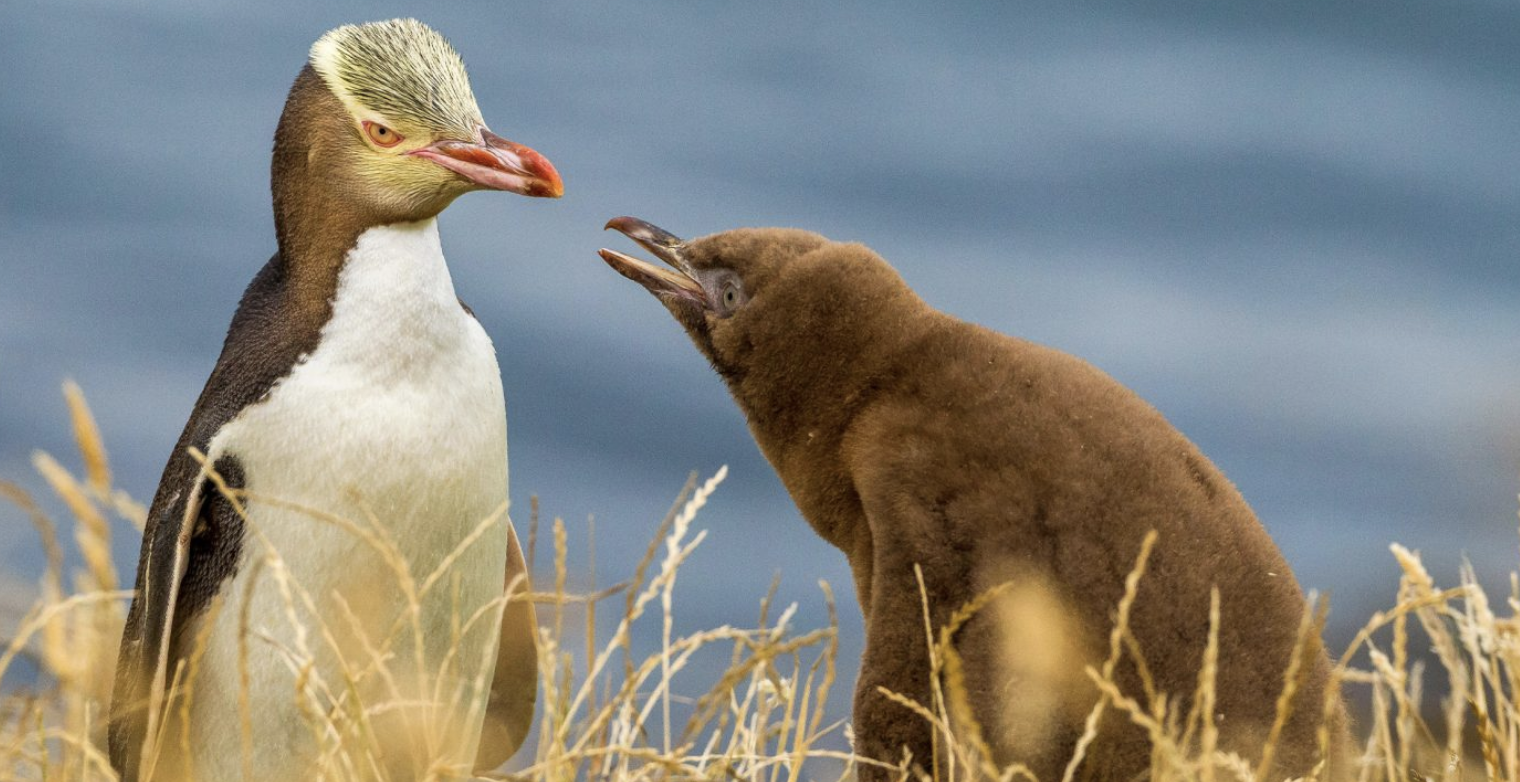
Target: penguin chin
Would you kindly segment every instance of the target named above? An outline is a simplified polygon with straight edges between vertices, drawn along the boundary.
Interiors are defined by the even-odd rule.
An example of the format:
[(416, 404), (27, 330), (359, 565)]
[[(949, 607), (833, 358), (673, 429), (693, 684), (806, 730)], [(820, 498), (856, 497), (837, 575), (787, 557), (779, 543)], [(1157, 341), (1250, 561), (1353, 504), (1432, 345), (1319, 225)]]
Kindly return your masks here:
[(686, 297), (672, 294), (656, 294), (661, 302), (686, 333), (693, 343), (710, 363), (721, 372), (713, 345), (711, 329), (706, 308)]

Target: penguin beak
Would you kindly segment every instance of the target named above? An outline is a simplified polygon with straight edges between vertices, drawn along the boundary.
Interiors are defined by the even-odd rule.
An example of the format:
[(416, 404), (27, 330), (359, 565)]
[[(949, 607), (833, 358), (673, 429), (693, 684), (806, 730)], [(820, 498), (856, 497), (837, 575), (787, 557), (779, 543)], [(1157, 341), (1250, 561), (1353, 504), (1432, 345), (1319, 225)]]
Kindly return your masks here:
[(613, 269), (629, 279), (639, 283), (656, 296), (671, 295), (705, 306), (707, 296), (695, 276), (694, 270), (684, 256), (684, 242), (669, 232), (637, 218), (624, 216), (611, 219), (604, 228), (616, 230), (629, 237), (675, 270), (668, 270), (634, 257), (605, 248), (598, 250), (599, 254)]
[(442, 140), (409, 153), (431, 160), (481, 188), (507, 191), (529, 196), (558, 198), (563, 194), (563, 184), (557, 171), (547, 159), (533, 149), (498, 136), (482, 128), (480, 143), (452, 140)]

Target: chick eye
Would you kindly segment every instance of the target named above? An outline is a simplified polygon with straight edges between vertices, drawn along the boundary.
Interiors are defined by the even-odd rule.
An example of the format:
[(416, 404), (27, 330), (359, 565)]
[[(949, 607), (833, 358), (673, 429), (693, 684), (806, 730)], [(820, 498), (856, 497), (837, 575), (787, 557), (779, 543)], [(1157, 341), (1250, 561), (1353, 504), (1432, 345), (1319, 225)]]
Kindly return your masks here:
[(364, 131), (371, 142), (383, 148), (392, 147), (404, 140), (403, 136), (385, 126), (378, 123), (366, 120), (363, 124)]
[(719, 305), (717, 309), (723, 318), (733, 314), (735, 310), (744, 304), (745, 299), (739, 284), (736, 280), (730, 280), (723, 284), (719, 297)]

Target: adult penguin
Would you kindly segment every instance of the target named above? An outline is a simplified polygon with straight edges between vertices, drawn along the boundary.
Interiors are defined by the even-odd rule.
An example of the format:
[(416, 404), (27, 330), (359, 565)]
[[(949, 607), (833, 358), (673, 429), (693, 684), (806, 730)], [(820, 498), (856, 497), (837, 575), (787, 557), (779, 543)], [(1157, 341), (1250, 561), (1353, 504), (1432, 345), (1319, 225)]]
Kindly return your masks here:
[(275, 136), (271, 178), (278, 250), (245, 290), (221, 354), (169, 460), (151, 506), (120, 653), (109, 727), (110, 758), (123, 779), (285, 780), (382, 776), (405, 779), (498, 766), (519, 746), (531, 721), (536, 683), (535, 628), (521, 552), (507, 518), (506, 428), (500, 376), (490, 338), (457, 297), (441, 251), (436, 216), (460, 194), (481, 188), (557, 198), (561, 177), (543, 156), (486, 129), (459, 55), (438, 33), (416, 20), (396, 20), (334, 29), (315, 43), (289, 94)]

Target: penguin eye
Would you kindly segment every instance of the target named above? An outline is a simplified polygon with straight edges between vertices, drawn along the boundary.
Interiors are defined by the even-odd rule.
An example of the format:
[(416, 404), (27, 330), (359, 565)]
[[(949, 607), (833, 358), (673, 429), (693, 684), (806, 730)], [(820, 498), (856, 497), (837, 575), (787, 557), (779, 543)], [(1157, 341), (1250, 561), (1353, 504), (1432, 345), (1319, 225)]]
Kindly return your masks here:
[(364, 131), (371, 142), (383, 148), (392, 147), (404, 140), (404, 137), (385, 126), (378, 123), (366, 120), (363, 124)]
[(743, 293), (737, 280), (731, 279), (724, 283), (719, 294), (719, 310), (724, 317), (730, 315), (746, 301)]

